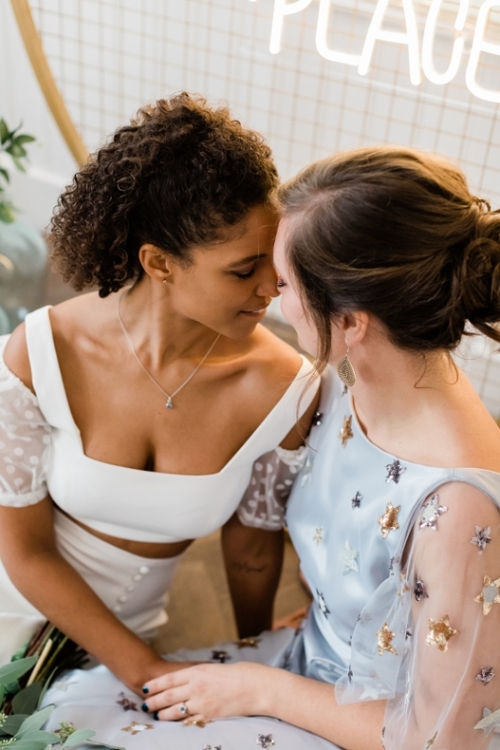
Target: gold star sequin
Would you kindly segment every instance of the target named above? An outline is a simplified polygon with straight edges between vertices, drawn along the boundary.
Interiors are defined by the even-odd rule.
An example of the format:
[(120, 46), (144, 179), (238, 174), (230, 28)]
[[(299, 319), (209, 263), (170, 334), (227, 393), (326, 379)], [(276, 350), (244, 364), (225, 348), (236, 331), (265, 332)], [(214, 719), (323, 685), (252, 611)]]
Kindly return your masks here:
[(341, 438), (342, 446), (343, 448), (347, 445), (348, 440), (354, 437), (352, 429), (352, 416), (347, 416), (349, 417), (344, 417), (343, 424), (339, 436)]
[(137, 734), (143, 731), (148, 730), (154, 729), (154, 726), (151, 724), (145, 724), (132, 721), (130, 726), (124, 728), (120, 731), (129, 732), (133, 735)]
[(483, 614), (485, 615), (489, 614), (495, 603), (500, 604), (500, 578), (493, 580), (485, 574), (483, 581), (483, 588), (480, 594), (473, 600), (483, 604)]
[(393, 507), (392, 503), (388, 502), (386, 506), (386, 512), (379, 518), (378, 523), (381, 527), (382, 537), (385, 539), (390, 531), (399, 529), (400, 527), (397, 519), (401, 506)]
[(388, 623), (386, 621), (382, 628), (377, 632), (377, 636), (378, 654), (381, 656), (386, 651), (395, 655), (397, 655), (397, 651), (392, 645), (392, 641), (395, 637), (395, 633), (389, 629)]
[(237, 640), (236, 643), (238, 649), (247, 648), (258, 648), (258, 645), (261, 639), (257, 637), (247, 637)]
[(429, 645), (434, 645), (441, 651), (447, 651), (448, 647), (448, 643), (451, 638), (459, 632), (451, 626), (448, 615), (444, 615), (439, 621), (435, 621), (431, 618), (429, 618), (428, 623), (429, 632), (426, 638), (426, 643)]

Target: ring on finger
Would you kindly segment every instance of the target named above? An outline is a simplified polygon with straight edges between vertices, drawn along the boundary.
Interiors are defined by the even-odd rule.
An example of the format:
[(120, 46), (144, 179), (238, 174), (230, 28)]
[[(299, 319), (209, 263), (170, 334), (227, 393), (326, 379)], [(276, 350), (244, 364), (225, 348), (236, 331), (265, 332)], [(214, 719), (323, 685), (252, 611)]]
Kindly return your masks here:
[(186, 706), (184, 702), (180, 704), (179, 709), (180, 713), (184, 716), (186, 716), (188, 713), (187, 707)]

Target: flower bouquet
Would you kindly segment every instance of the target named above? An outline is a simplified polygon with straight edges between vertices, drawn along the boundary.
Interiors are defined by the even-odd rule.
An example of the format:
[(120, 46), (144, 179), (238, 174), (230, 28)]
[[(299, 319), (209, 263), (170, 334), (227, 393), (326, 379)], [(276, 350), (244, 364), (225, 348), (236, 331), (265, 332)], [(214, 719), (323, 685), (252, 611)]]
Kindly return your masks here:
[(13, 748), (13, 750), (57, 750), (87, 744), (112, 750), (125, 750), (92, 739), (95, 735), (94, 731), (87, 729), (77, 729), (72, 724), (64, 723), (53, 733), (42, 729), (55, 707), (51, 705), (40, 708), (46, 692), (55, 679), (65, 670), (82, 667), (88, 660), (87, 653), (56, 628), (47, 622), (40, 627), (26, 646), (13, 656), (11, 662), (0, 668), (0, 748)]

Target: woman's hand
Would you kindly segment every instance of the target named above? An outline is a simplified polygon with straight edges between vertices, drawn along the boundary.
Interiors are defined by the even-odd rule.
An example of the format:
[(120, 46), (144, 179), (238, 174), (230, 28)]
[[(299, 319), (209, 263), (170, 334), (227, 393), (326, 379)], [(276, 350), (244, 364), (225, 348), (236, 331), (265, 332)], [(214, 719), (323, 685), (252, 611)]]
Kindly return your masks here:
[(272, 676), (276, 670), (271, 667), (248, 663), (239, 663), (232, 665), (201, 664), (164, 675), (147, 683), (144, 709), (154, 714), (155, 718), (166, 721), (176, 721), (183, 720), (187, 723), (202, 723), (217, 718), (262, 714), (266, 694), (273, 684)]

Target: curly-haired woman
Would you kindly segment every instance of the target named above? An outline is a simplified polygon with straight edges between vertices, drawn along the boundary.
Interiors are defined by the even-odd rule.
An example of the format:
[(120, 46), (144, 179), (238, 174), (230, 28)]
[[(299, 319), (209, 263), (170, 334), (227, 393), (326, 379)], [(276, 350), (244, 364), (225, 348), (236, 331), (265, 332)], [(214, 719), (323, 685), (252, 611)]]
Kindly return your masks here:
[[(244, 128), (223, 109), (210, 109), (203, 100), (182, 94), (141, 110), (136, 121), (118, 130), (78, 174), (62, 196), (52, 224), (53, 258), (61, 274), (78, 290), (94, 285), (98, 290), (28, 315), (24, 324), (2, 342), (0, 426), (3, 455), (0, 477), (0, 654), (7, 660), (40, 620), (47, 618), (114, 672), (131, 689), (138, 691), (144, 682), (170, 668), (145, 642), (165, 619), (166, 593), (178, 558), (192, 540), (223, 526), (224, 552), (241, 636), (252, 635), (270, 625), (272, 602), (280, 567), (281, 533), (243, 527), (235, 513), (250, 481), (253, 463), (266, 453), (265, 471), (257, 461), (252, 487), (239, 512), (249, 517), (283, 501), (300, 464), (302, 436), (313, 408), (314, 383), (302, 399), (311, 365), (259, 324), (277, 290), (271, 252), (277, 221), (271, 198), (278, 179), (269, 149), (257, 134)], [(303, 414), (302, 424), (296, 425), (298, 404)]]

